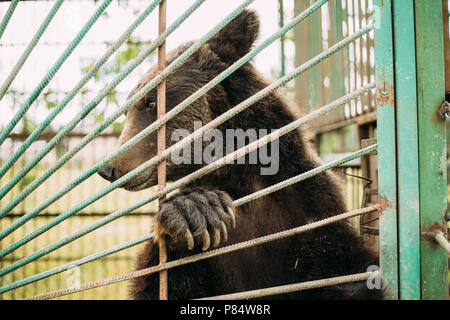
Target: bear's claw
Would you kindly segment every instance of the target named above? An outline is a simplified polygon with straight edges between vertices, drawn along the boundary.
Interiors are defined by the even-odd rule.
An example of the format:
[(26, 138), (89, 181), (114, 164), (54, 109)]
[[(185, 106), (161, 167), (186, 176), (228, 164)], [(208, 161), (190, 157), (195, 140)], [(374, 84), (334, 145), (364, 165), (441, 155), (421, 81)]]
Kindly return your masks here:
[(155, 231), (157, 240), (166, 237), (169, 248), (176, 251), (193, 250), (197, 243), (203, 251), (207, 250), (211, 245), (215, 248), (222, 242), (228, 241), (228, 228), (235, 228), (236, 221), (231, 198), (224, 191), (212, 191), (200, 189), (194, 189), (177, 194), (162, 203), (156, 218)]

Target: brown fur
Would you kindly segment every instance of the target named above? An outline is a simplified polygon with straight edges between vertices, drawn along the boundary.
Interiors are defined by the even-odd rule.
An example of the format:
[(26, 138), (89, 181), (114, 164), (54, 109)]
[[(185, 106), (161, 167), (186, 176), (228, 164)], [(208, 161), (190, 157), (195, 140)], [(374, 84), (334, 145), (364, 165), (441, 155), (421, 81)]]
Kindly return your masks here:
[[(337, 180), (331, 173), (326, 172), (267, 196), (235, 208), (236, 228), (232, 227), (231, 216), (225, 211), (233, 199), (237, 199), (321, 165), (317, 156), (298, 130), (281, 137), (279, 146), (280, 160), (278, 175), (260, 176), (260, 165), (227, 165), (198, 180), (162, 205), (157, 217), (155, 230), (159, 237), (166, 237), (169, 244), (169, 260), (200, 252), (205, 244), (205, 236), (209, 235), (211, 247), (220, 235), (220, 246), (240, 242), (302, 225), (345, 212), (346, 208)], [(377, 264), (377, 257), (364, 246), (360, 238), (346, 222), (341, 222), (306, 233), (169, 270), (169, 299), (196, 298), (293, 283), (361, 272), (365, 272), (369, 265)], [(189, 58), (189, 60), (167, 78), (167, 105), (169, 109), (177, 105), (250, 50), (252, 44), (257, 37), (259, 25), (256, 13), (245, 11)], [(175, 128), (185, 128), (193, 133), (193, 120), (201, 120), (205, 124), (262, 89), (268, 85), (251, 63), (247, 63), (200, 99), (167, 123), (167, 146), (172, 144), (169, 138)], [(273, 93), (218, 127), (223, 132), (227, 128), (277, 129), (295, 120), (287, 105), (278, 93)], [(343, 299), (381, 298), (381, 290), (368, 290), (363, 282), (282, 295), (278, 298)], [(152, 90), (148, 95), (128, 111), (125, 128), (119, 140), (123, 143), (156, 120), (156, 90)], [(112, 179), (116, 179), (156, 155), (156, 134), (152, 134), (109, 164), (115, 170)], [(158, 274), (136, 279), (131, 289), (134, 299), (158, 299)], [(139, 190), (156, 184), (156, 169), (150, 169), (122, 187), (131, 190)], [(151, 241), (139, 256), (137, 269), (145, 268), (158, 263), (158, 246)], [(175, 165), (168, 161), (168, 179), (174, 181), (198, 169), (202, 165)], [(156, 69), (151, 69), (135, 90), (139, 89), (155, 76)], [(169, 56), (168, 64), (187, 48), (189, 44), (173, 51)], [(188, 243), (187, 230), (191, 230), (195, 245), (193, 250), (187, 250)]]

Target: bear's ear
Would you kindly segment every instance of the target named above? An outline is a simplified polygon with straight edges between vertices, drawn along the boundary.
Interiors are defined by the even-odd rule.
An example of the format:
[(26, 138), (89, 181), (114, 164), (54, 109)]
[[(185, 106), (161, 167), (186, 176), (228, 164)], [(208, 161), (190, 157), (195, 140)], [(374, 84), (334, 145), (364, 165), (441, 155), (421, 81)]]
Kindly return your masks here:
[(227, 25), (213, 37), (208, 42), (210, 49), (226, 62), (234, 62), (249, 52), (254, 42), (258, 36), (259, 30), (259, 19), (256, 13), (250, 10), (244, 10)]

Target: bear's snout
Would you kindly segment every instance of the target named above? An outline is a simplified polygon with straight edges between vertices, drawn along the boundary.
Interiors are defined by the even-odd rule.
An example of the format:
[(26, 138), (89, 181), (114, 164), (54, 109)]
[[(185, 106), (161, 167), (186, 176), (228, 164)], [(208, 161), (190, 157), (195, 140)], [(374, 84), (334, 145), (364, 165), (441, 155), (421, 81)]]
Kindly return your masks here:
[(108, 165), (106, 165), (97, 171), (98, 174), (103, 178), (111, 182), (112, 182), (118, 179), (117, 173), (117, 169), (115, 167)]

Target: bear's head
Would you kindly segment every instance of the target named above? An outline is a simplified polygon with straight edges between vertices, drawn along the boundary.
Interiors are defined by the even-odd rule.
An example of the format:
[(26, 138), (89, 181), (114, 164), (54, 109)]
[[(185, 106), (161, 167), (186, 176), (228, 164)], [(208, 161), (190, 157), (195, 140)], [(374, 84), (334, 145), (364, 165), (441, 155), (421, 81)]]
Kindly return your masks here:
[[(249, 10), (245, 10), (227, 25), (198, 50), (187, 59), (184, 64), (166, 78), (166, 113), (179, 104), (240, 58), (249, 52), (258, 35), (259, 29), (259, 20), (255, 12)], [(207, 93), (166, 123), (166, 148), (178, 142), (172, 139), (182, 132), (193, 133), (200, 122), (204, 125), (235, 105), (233, 88), (227, 87), (226, 80)], [(117, 157), (98, 172), (103, 178), (113, 182), (148, 160), (157, 155), (157, 135), (155, 131)], [(157, 91), (155, 87), (127, 110), (125, 124), (118, 142), (118, 146), (123, 144), (157, 120)], [(122, 185), (126, 190), (135, 191), (157, 185), (156, 167), (151, 167)], [(167, 180), (176, 180), (198, 169), (203, 164), (195, 163), (193, 153), (195, 148), (192, 148), (192, 164), (176, 163), (170, 156), (167, 160)], [(129, 97), (136, 93), (157, 75), (157, 66), (153, 66), (146, 74), (131, 93)], [(167, 54), (167, 66), (171, 63), (191, 46), (195, 42), (188, 42)], [(248, 80), (235, 75), (232, 86), (248, 85)]]

